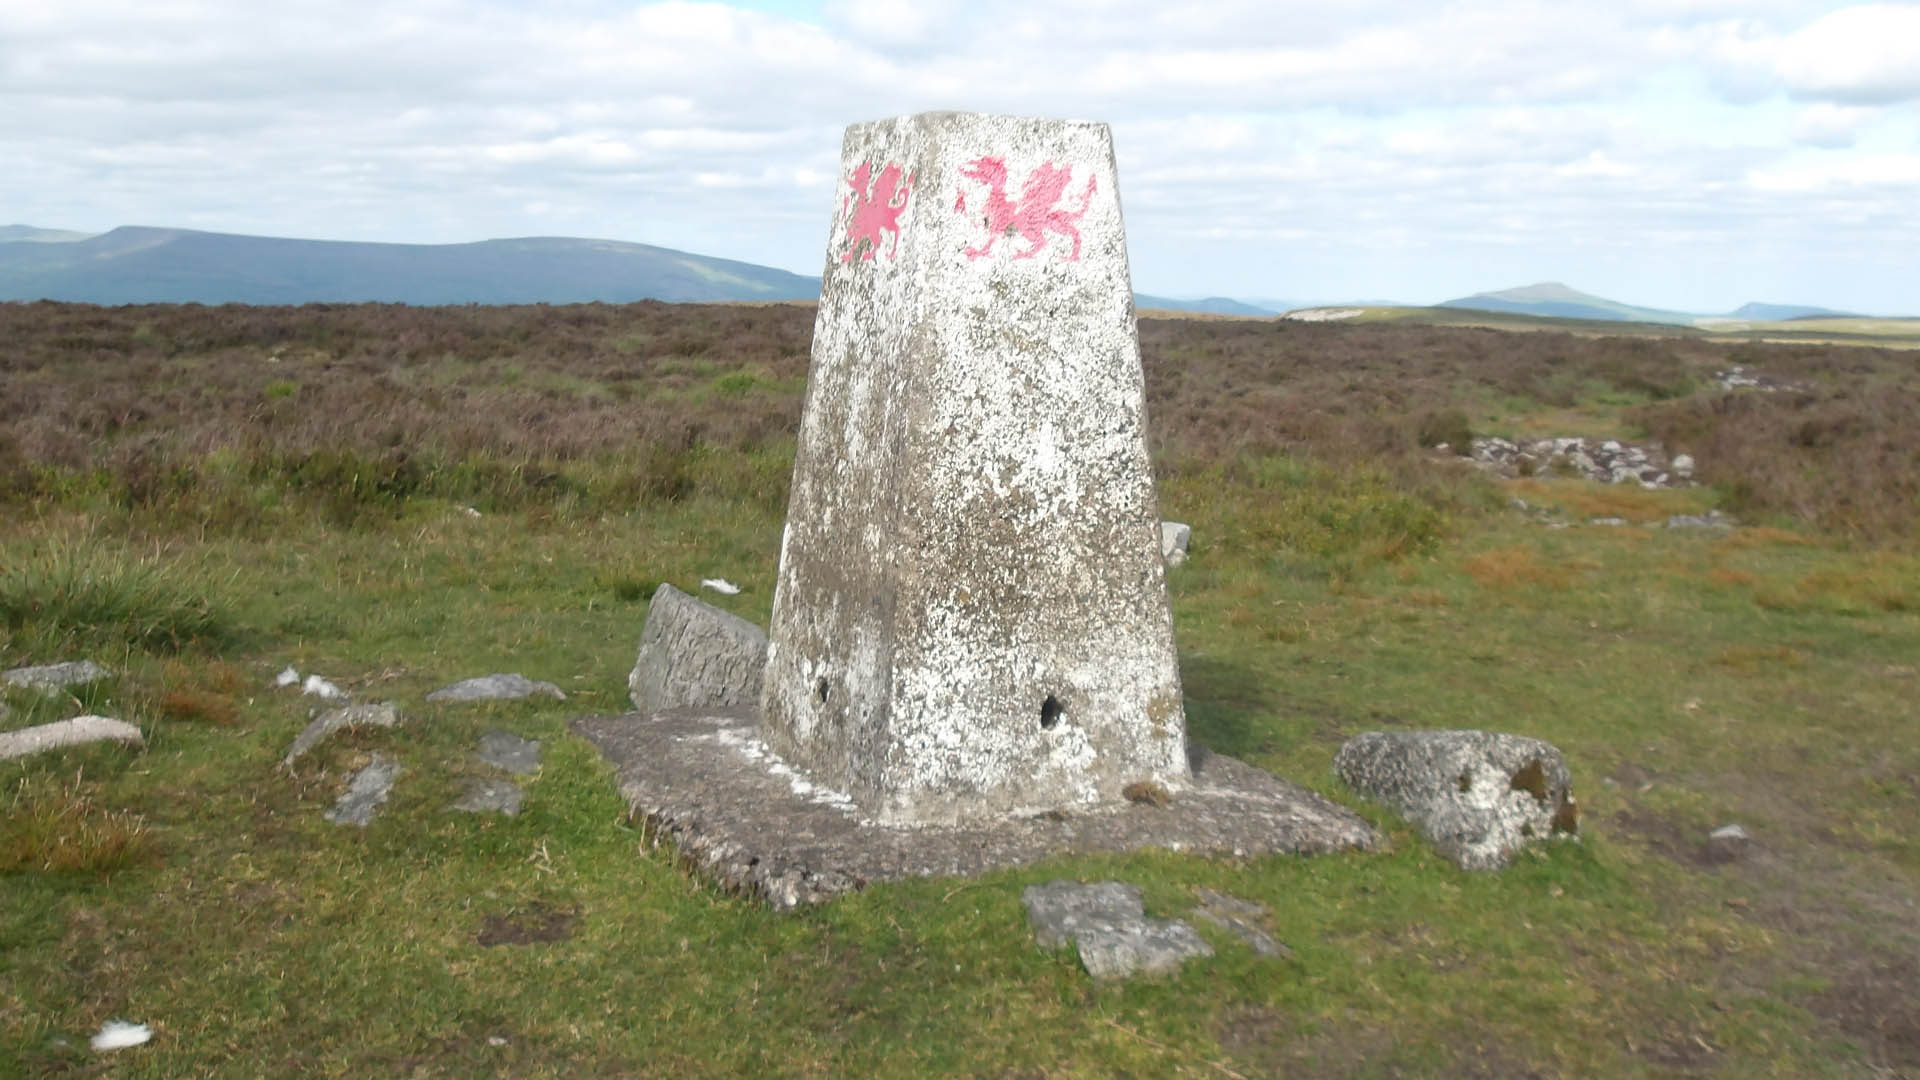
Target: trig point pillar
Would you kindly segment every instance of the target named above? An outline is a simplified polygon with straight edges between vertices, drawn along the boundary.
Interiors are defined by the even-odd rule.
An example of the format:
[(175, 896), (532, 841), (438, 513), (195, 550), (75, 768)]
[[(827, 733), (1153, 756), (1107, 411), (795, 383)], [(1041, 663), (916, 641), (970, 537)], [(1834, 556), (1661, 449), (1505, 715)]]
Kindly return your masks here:
[(1142, 780), (1177, 789), (1188, 776), (1182, 703), (1146, 440), (1143, 383), (1110, 134), (1106, 125), (937, 112), (856, 125), (847, 130), (774, 605), (762, 704), (764, 737), (779, 754), (887, 823), (941, 823), (1121, 800), (1124, 787)]

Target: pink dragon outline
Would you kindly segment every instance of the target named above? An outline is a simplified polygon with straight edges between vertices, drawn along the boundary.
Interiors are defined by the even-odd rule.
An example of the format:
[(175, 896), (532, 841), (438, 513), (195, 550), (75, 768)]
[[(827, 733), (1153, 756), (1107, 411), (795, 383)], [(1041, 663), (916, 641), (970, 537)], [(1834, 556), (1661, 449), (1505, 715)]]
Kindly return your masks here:
[(872, 163), (862, 162), (855, 170), (851, 178), (853, 192), (846, 200), (843, 211), (848, 213), (848, 244), (842, 258), (843, 263), (852, 262), (857, 252), (863, 261), (873, 261), (880, 250), (886, 232), (892, 232), (892, 244), (886, 253), (889, 259), (896, 257), (901, 235), (899, 219), (907, 205), (915, 178), (913, 174), (903, 174), (899, 164), (888, 163), (881, 169), (877, 178), (872, 176)]
[[(1017, 201), (1007, 199), (1008, 170), (1003, 157), (981, 156), (960, 170), (963, 177), (988, 185), (983, 223), (989, 233), (984, 245), (964, 249), (970, 261), (989, 254), (1000, 237), (1017, 235), (1029, 243), (1027, 250), (1015, 252), (1014, 259), (1032, 258), (1050, 245), (1049, 231), (1071, 238), (1073, 245), (1068, 261), (1079, 261), (1083, 241), (1077, 226), (1086, 213), (1096, 188), (1096, 177), (1089, 175), (1077, 211), (1059, 207), (1070, 179), (1071, 167), (1042, 163), (1027, 177)], [(954, 211), (966, 213), (966, 194), (963, 188), (957, 192)]]

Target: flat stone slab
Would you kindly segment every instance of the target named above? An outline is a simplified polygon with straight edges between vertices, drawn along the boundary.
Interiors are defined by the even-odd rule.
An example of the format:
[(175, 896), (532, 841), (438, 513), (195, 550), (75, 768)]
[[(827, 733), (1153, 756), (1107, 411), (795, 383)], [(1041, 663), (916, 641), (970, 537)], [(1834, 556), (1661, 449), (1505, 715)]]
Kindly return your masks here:
[(653, 594), (629, 683), (630, 699), (638, 711), (649, 712), (673, 708), (715, 708), (758, 707), (768, 647), (768, 636), (750, 621), (703, 602), (663, 582)]
[(137, 746), (143, 745), (143, 737), (138, 727), (126, 722), (101, 716), (88, 715), (67, 720), (35, 726), (11, 732), (0, 733), (0, 761), (57, 749), (103, 741), (115, 741)]
[(464, 795), (449, 806), (448, 810), (479, 813), (494, 812), (510, 817), (518, 816), (524, 797), (524, 792), (515, 782), (499, 779), (474, 779), (467, 781)]
[(1291, 949), (1268, 934), (1262, 927), (1269, 914), (1265, 906), (1202, 887), (1195, 893), (1199, 904), (1193, 912), (1194, 916), (1230, 932), (1260, 955), (1291, 957)]
[(336, 824), (366, 828), (390, 795), (394, 782), (404, 770), (400, 763), (375, 752), (370, 764), (358, 771), (351, 780), (348, 789), (325, 815), (326, 821)]
[(84, 685), (110, 677), (112, 672), (89, 659), (45, 665), (21, 667), (0, 672), (0, 680), (12, 686), (54, 694), (70, 687)]
[(283, 759), (283, 766), (289, 766), (330, 735), (344, 728), (363, 726), (395, 727), (400, 719), (394, 702), (384, 702), (375, 704), (343, 706), (323, 713), (310, 722), (297, 736)]
[(873, 883), (924, 876), (966, 876), (1070, 853), (1128, 851), (1148, 847), (1240, 857), (1370, 850), (1379, 842), (1374, 830), (1356, 814), (1296, 785), (1228, 757), (1191, 748), (1192, 780), (1164, 807), (1131, 803), (950, 826), (881, 825), (866, 817), (849, 797), (815, 785), (772, 755), (761, 738), (752, 711), (687, 710), (581, 717), (571, 727), (597, 747), (617, 769), (620, 789), (633, 814), (646, 820), (720, 887), (752, 895), (783, 911)]
[(495, 729), (483, 734), (477, 756), (480, 761), (516, 775), (525, 775), (538, 770), (541, 744), (538, 740), (527, 740), (508, 732)]
[(1025, 888), (1021, 897), (1040, 946), (1051, 950), (1073, 941), (1085, 970), (1098, 979), (1120, 978), (1142, 973), (1157, 974), (1175, 970), (1190, 957), (1213, 955), (1213, 949), (1186, 922), (1147, 918), (1138, 886), (1112, 881), (1087, 884), (1069, 881), (1057, 881)]
[(562, 701), (566, 699), (565, 693), (553, 683), (529, 680), (517, 673), (494, 674), (463, 680), (429, 693), (424, 698), (429, 702), (466, 702), (488, 700), (520, 700), (538, 694)]

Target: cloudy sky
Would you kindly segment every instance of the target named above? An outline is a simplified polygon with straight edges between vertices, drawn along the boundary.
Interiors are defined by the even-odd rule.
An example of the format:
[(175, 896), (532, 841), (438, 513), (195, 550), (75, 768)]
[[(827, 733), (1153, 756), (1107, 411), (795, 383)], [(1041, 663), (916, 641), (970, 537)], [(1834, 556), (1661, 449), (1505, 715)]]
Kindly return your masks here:
[(1114, 129), (1136, 287), (1147, 292), (1324, 301), (1371, 298), (1423, 302), (1550, 279), (1631, 303), (1714, 313), (1757, 299), (1920, 316), (1920, 3), (1846, 5), (1778, 0), (1314, 0), (1149, 4), (1118, 0), (747, 0), (732, 4), (583, 0), (0, 0), (0, 221), (96, 231), (131, 223), (316, 238), (442, 243), (526, 235), (592, 236), (653, 243), (818, 274), (832, 208), (841, 128), (854, 121), (937, 107), (1106, 120)]

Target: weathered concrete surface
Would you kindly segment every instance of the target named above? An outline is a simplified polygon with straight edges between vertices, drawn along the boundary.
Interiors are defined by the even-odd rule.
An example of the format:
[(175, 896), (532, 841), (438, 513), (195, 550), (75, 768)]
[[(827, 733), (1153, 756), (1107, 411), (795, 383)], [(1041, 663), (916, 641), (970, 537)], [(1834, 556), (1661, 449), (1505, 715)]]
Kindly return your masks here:
[(1436, 849), (1466, 870), (1502, 869), (1524, 845), (1577, 831), (1577, 806), (1571, 792), (1571, 774), (1560, 751), (1545, 741), (1526, 736), (1470, 730), (1370, 732), (1351, 738), (1335, 756), (1335, 771), (1358, 792), (1393, 806), (1435, 844)]
[(845, 794), (816, 785), (774, 756), (761, 740), (751, 712), (676, 711), (581, 718), (571, 725), (616, 765), (620, 789), (633, 815), (646, 820), (655, 839), (670, 841), (699, 871), (725, 888), (757, 896), (780, 910), (822, 901), (873, 882), (924, 876), (970, 875), (1072, 852), (1116, 852), (1148, 847), (1237, 856), (1324, 853), (1375, 847), (1377, 835), (1360, 817), (1304, 789), (1230, 758), (1194, 749), (1190, 779), (1165, 808), (1121, 802), (1074, 812), (1022, 816), (986, 815), (955, 826), (911, 826), (876, 822)]
[(767, 650), (767, 634), (750, 622), (691, 596), (663, 582), (652, 596), (635, 663), (629, 677), (630, 700), (642, 712), (679, 708), (731, 708), (758, 704)]
[(424, 697), (427, 702), (467, 702), (489, 700), (520, 700), (537, 694), (564, 701), (566, 694), (554, 683), (530, 680), (517, 673), (489, 675), (465, 679), (429, 693)]
[(359, 770), (350, 781), (348, 790), (339, 797), (333, 808), (324, 815), (326, 821), (336, 824), (351, 825), (363, 828), (369, 825), (381, 806), (385, 803), (397, 778), (405, 770), (398, 762), (375, 752), (369, 765)]
[(1143, 386), (1110, 136), (1106, 125), (932, 112), (848, 128), (773, 607), (763, 712), (767, 740), (785, 760), (896, 823), (944, 823), (1117, 800), (1126, 784), (1150, 780), (1177, 792), (1188, 782), (1182, 706), (1146, 438)]
[(143, 737), (138, 727), (120, 720), (94, 715), (88, 715), (0, 734), (0, 761), (63, 748), (103, 741), (115, 741), (136, 746), (143, 745)]
[(1191, 957), (1213, 955), (1212, 947), (1183, 921), (1147, 918), (1138, 886), (1112, 881), (1089, 884), (1063, 880), (1027, 887), (1021, 896), (1039, 945), (1052, 950), (1072, 940), (1084, 968), (1094, 977), (1104, 979), (1120, 978), (1142, 973), (1170, 973)]
[(0, 681), (15, 687), (35, 690), (48, 694), (55, 694), (70, 687), (84, 685), (110, 677), (110, 671), (90, 659), (45, 665), (21, 667), (0, 672)]
[(374, 704), (344, 706), (327, 711), (313, 719), (296, 737), (283, 759), (283, 767), (289, 766), (319, 743), (337, 731), (346, 728), (364, 726), (394, 727), (399, 723), (400, 716), (393, 701)]

